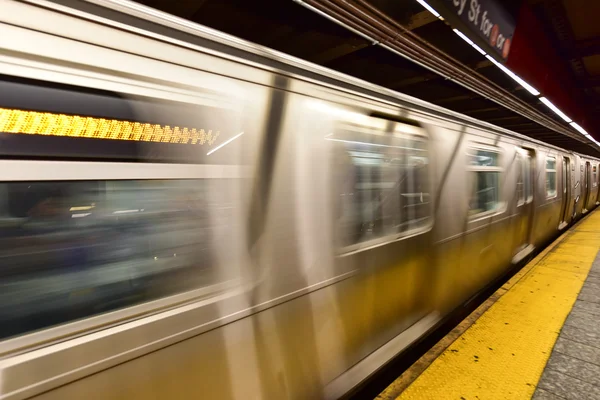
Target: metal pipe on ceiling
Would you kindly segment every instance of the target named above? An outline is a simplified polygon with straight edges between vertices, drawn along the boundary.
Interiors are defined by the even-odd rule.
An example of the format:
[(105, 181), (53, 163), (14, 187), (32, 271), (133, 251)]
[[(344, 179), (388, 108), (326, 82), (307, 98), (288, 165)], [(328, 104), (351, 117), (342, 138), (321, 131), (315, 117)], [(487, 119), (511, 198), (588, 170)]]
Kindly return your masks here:
[(352, 4), (346, 0), (293, 0), (297, 3), (326, 15), (335, 22), (371, 40), (373, 44), (381, 46), (476, 93), (481, 96), (492, 101), (545, 127), (563, 135), (589, 145), (595, 150), (592, 142), (577, 134), (518, 98), (477, 72), (463, 65), (457, 60), (428, 43), (415, 34), (399, 24), (364, 0), (354, 0)]

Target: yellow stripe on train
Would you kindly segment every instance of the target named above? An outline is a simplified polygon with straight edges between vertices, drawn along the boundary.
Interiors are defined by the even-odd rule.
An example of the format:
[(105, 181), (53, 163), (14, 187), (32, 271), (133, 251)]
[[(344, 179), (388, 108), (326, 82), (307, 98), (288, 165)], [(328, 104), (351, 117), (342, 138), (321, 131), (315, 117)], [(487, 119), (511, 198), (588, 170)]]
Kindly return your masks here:
[(212, 145), (220, 134), (219, 131), (208, 130), (174, 126), (174, 127), (152, 124), (109, 119), (52, 113), (0, 108), (0, 132), (16, 134), (22, 134), (87, 138), (133, 141), (207, 145)]

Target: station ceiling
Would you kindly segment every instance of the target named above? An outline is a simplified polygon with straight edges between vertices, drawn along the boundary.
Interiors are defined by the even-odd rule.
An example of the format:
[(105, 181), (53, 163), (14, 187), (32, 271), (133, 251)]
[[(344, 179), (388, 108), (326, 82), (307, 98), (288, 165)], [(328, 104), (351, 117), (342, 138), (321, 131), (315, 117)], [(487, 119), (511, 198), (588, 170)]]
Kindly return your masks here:
[[(375, 46), (368, 40), (308, 9), (291, 0), (138, 0), (143, 4), (192, 21), (368, 81), (555, 145), (590, 155), (600, 156), (596, 147), (556, 132), (504, 107), (380, 46)], [(595, 22), (600, 13), (600, 0), (526, 0), (544, 23), (552, 40), (561, 51), (561, 56), (567, 60), (586, 100), (600, 113), (600, 23)], [(567, 125), (543, 104), (455, 34), (447, 23), (435, 17), (414, 0), (368, 0), (370, 4), (397, 23), (467, 67), (473, 74), (506, 90), (508, 96), (513, 96), (569, 129)], [(521, 5), (522, 0), (503, 0), (502, 5), (515, 17)], [(590, 11), (579, 13), (577, 3), (588, 3)]]
[(538, 18), (544, 25), (548, 35), (561, 56), (568, 64), (573, 76), (577, 82), (586, 101), (598, 116), (600, 116), (600, 0), (528, 0)]

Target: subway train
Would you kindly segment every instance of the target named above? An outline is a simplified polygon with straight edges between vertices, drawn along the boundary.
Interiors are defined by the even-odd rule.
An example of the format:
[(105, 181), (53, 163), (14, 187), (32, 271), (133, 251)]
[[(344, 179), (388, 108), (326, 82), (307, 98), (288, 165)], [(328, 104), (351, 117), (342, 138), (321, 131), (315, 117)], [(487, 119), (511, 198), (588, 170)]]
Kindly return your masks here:
[(449, 314), (533, 254), (598, 203), (598, 159), (557, 148), (498, 127), (238, 39), (125, 0), (0, 0), (0, 262), (0, 399), (196, 399), (336, 399), (347, 394), (436, 327)]

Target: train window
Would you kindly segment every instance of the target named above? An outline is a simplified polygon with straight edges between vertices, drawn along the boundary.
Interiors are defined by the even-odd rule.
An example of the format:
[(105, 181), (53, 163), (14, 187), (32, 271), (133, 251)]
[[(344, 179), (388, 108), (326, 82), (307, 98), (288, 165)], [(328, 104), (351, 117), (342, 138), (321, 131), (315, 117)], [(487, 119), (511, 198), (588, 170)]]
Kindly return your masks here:
[(530, 203), (533, 199), (533, 192), (532, 177), (531, 164), (532, 160), (530, 154), (523, 157), (525, 161), (524, 166), (524, 180), (525, 186), (524, 190), (525, 196), (525, 201)]
[(556, 167), (556, 157), (546, 157), (546, 198), (552, 198), (557, 196)]
[(473, 216), (497, 210), (500, 204), (500, 177), (501, 169), (499, 165), (499, 152), (492, 150), (471, 148), (468, 152), (468, 159), (471, 182), (471, 189), (469, 205), (469, 215)]
[(234, 261), (224, 259), (230, 251), (217, 253), (218, 243), (232, 244), (234, 225), (232, 193), (232, 179), (201, 179), (197, 180), (155, 180), (20, 182), (0, 184), (0, 260), (0, 339), (187, 291), (204, 287), (230, 279), (219, 265)]
[(0, 155), (18, 158), (82, 159), (100, 161), (132, 161), (209, 164), (236, 164), (239, 160), (237, 155), (248, 135), (243, 135), (242, 115), (235, 101), (227, 96), (214, 95), (213, 100), (198, 96), (197, 105), (178, 101), (62, 85), (0, 76), (0, 92), (4, 95), (0, 101), (0, 132), (2, 136)]
[(594, 165), (593, 168), (593, 187), (597, 187), (598, 184), (597, 179), (597, 165)]
[(532, 199), (531, 176), (531, 160), (530, 155), (523, 151), (518, 151), (517, 156), (517, 205), (520, 206), (527, 202), (530, 202)]
[(336, 179), (338, 186), (336, 191), (340, 199), (337, 224), (344, 247), (382, 237), (410, 231), (426, 226), (430, 223), (431, 212), (429, 186), (429, 163), (426, 137), (419, 135), (399, 134), (386, 134), (380, 131), (355, 127), (348, 127), (326, 138), (335, 143), (336, 164), (333, 169), (340, 177)]
[(525, 185), (524, 181), (525, 177), (524, 167), (525, 163), (523, 161), (522, 156), (518, 153), (517, 162), (517, 205), (519, 206), (525, 203)]
[[(107, 323), (122, 321), (189, 301), (205, 300), (237, 285), (240, 277), (238, 268), (246, 247), (243, 213), (248, 211), (239, 205), (252, 184), (249, 177), (260, 153), (260, 142), (255, 136), (262, 131), (262, 115), (268, 99), (266, 88), (213, 76), (215, 89), (223, 82), (223, 91), (205, 88), (200, 84), (186, 88), (166, 82), (150, 85), (122, 84), (130, 92), (118, 92), (0, 75), (0, 158), (5, 159), (4, 178), (0, 184), (0, 340), (68, 323), (59, 329), (60, 335), (96, 328)], [(231, 96), (225, 89), (229, 81), (242, 89)], [(55, 335), (52, 329), (37, 336)], [(90, 80), (90, 86), (107, 85)]]

